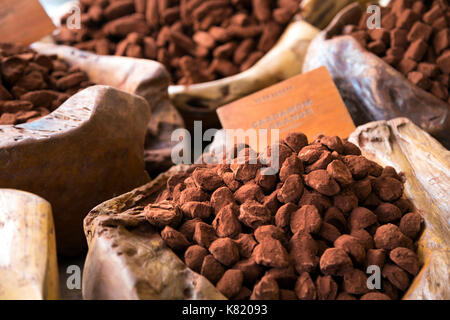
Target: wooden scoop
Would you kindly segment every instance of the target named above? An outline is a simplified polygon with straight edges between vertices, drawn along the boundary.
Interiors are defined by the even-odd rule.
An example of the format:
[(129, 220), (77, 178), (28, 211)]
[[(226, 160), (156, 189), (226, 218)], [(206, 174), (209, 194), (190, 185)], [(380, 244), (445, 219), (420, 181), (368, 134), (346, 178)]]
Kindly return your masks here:
[(58, 271), (56, 254), (55, 233), (51, 205), (45, 200), (31, 193), (10, 189), (0, 189), (0, 299), (15, 300), (31, 300), (58, 299)]

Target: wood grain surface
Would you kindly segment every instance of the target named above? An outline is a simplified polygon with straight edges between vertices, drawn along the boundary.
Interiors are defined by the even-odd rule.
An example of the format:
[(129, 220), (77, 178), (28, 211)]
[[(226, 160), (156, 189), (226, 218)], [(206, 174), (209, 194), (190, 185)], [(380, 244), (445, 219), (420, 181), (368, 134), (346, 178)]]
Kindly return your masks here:
[(56, 254), (55, 233), (51, 206), (47, 201), (31, 193), (10, 189), (0, 189), (0, 299), (15, 300), (25, 300), (58, 299), (58, 271)]

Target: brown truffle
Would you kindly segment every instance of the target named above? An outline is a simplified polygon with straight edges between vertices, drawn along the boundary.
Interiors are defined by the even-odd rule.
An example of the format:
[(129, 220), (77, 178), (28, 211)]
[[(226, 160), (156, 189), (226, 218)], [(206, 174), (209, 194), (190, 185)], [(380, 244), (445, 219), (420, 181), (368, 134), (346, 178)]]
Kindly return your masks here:
[(162, 238), (169, 247), (176, 251), (185, 249), (188, 245), (189, 247), (189, 242), (183, 234), (169, 226), (166, 226), (161, 232), (161, 236)]
[(323, 254), (320, 259), (320, 269), (324, 275), (329, 275), (342, 276), (348, 271), (353, 269), (353, 265), (351, 259), (344, 250), (337, 248), (328, 248)]
[(255, 201), (251, 200), (247, 201), (240, 206), (240, 210), (239, 219), (243, 224), (251, 228), (255, 229), (260, 226), (270, 223), (272, 219), (271, 213), (266, 207)]
[(299, 232), (318, 233), (320, 229), (322, 223), (322, 219), (316, 207), (311, 205), (304, 205), (299, 209), (292, 213), (290, 217), (290, 228), (293, 234)]
[(404, 235), (396, 225), (390, 224), (386, 224), (378, 227), (374, 236), (374, 240), (376, 248), (379, 248), (388, 250), (392, 250), (398, 247), (403, 247), (412, 248), (412, 242), (409, 238)]
[(225, 296), (228, 298), (231, 298), (237, 295), (240, 291), (242, 287), (243, 279), (244, 277), (242, 271), (234, 269), (228, 269), (223, 275), (216, 285), (218, 290)]
[(280, 297), (280, 290), (275, 280), (274, 280), (270, 277), (263, 277), (255, 286), (253, 290), (252, 294), (250, 298), (252, 300), (278, 300)]
[(295, 291), (296, 295), (299, 300), (313, 300), (317, 299), (317, 293), (315, 285), (310, 276), (308, 272), (304, 272), (300, 274), (300, 275), (297, 279), (295, 286)]
[(159, 228), (163, 228), (166, 226), (177, 227), (182, 219), (182, 213), (179, 208), (170, 201), (165, 201), (155, 204), (151, 204), (147, 205), (144, 209), (144, 213), (147, 220), (153, 225)]
[(203, 262), (204, 258), (208, 255), (208, 251), (204, 248), (198, 245), (191, 245), (186, 251), (184, 255), (185, 262), (188, 267), (196, 272), (200, 272)]
[(295, 203), (299, 201), (303, 193), (303, 182), (300, 176), (296, 174), (292, 174), (284, 182), (281, 188), (278, 193), (278, 200), (283, 203)]
[(411, 212), (406, 214), (401, 218), (399, 226), (401, 232), (407, 236), (413, 239), (415, 239), (421, 230), (422, 218), (420, 214)]
[(316, 280), (317, 295), (319, 300), (333, 300), (336, 298), (337, 294), (338, 286), (331, 276), (327, 275), (325, 276), (318, 276)]
[(409, 273), (414, 276), (418, 273), (419, 269), (419, 263), (416, 254), (411, 250), (407, 248), (399, 247), (392, 250), (389, 255), (390, 259), (398, 266), (405, 270)]
[(274, 268), (280, 268), (287, 267), (289, 263), (289, 258), (287, 253), (285, 249), (282, 245), (280, 241), (272, 238), (264, 238), (255, 248), (253, 254), (256, 262), (261, 265)]
[(332, 196), (337, 194), (340, 190), (340, 188), (336, 181), (328, 174), (326, 170), (315, 170), (305, 176), (305, 182), (308, 186), (321, 193), (328, 196)]
[(238, 207), (233, 204), (229, 204), (221, 209), (217, 214), (215, 218), (212, 223), (212, 225), (216, 232), (217, 236), (222, 237), (234, 237), (241, 233), (242, 229), (241, 225), (237, 217), (238, 212)]
[(203, 261), (201, 269), (201, 274), (214, 284), (218, 282), (224, 273), (225, 271), (222, 265), (211, 255), (207, 255), (203, 260)]
[(239, 258), (239, 252), (238, 248), (231, 238), (220, 238), (211, 243), (209, 250), (216, 260), (217, 260), (221, 263), (226, 266), (230, 266), (237, 262)]

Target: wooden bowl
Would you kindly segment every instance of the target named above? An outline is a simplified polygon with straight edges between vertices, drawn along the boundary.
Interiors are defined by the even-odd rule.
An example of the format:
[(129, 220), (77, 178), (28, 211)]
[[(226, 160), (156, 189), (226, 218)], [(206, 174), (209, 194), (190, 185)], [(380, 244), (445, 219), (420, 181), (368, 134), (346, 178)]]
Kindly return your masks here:
[[(89, 247), (83, 277), (83, 296), (87, 299), (166, 299), (204, 298), (208, 299), (223, 298), (214, 286), (205, 284), (206, 279), (186, 267), (183, 263), (163, 242), (158, 232), (146, 221), (142, 212), (145, 205), (152, 203), (164, 188), (169, 177), (180, 170), (186, 170), (187, 166), (175, 166), (150, 183), (125, 194), (105, 202), (93, 209), (84, 220), (84, 228)], [(412, 201), (417, 211), (423, 216), (425, 223), (424, 231), (418, 243), (420, 259), (424, 264), (403, 299), (450, 299), (450, 289), (448, 285), (450, 254), (448, 250), (450, 238), (448, 223), (450, 216), (450, 203), (448, 197), (450, 186), (450, 153), (434, 139), (407, 119), (400, 118), (395, 120), (373, 122), (357, 128), (350, 139), (361, 147), (363, 155), (385, 165), (390, 165), (406, 174), (405, 196)]]
[(169, 75), (163, 66), (156, 61), (114, 56), (103, 56), (80, 50), (71, 47), (42, 42), (35, 42), (31, 47), (39, 53), (50, 55), (55, 54), (73, 66), (77, 67), (86, 72), (92, 82), (101, 85), (107, 85), (131, 94), (139, 95), (147, 101), (151, 111), (151, 116), (147, 124), (147, 130), (145, 142), (145, 157), (147, 170), (153, 177), (173, 166), (170, 157), (170, 152), (174, 144), (169, 138), (173, 130), (184, 127), (183, 119), (171, 103), (168, 96)]
[(18, 189), (34, 193), (44, 198), (52, 204), (55, 222), (58, 252), (68, 255), (80, 253), (86, 247), (82, 227), (82, 221), (86, 214), (96, 205), (110, 198), (128, 191), (149, 181), (144, 164), (144, 143), (150, 112), (149, 104), (142, 98), (105, 86), (92, 86), (72, 96), (56, 110), (47, 116), (33, 122), (19, 125), (0, 125), (0, 187)]
[(305, 58), (304, 67), (305, 72), (325, 65), (333, 78), (356, 125), (360, 125), (375, 120), (387, 120), (397, 117), (407, 117), (420, 127), (434, 136), (446, 147), (450, 147), (450, 105), (413, 84), (398, 71), (386, 63), (382, 59), (363, 48), (353, 37), (347, 35), (334, 37), (340, 34), (343, 27), (348, 24), (357, 24), (363, 12), (358, 3), (354, 3), (342, 10), (324, 31), (323, 31), (312, 41)]

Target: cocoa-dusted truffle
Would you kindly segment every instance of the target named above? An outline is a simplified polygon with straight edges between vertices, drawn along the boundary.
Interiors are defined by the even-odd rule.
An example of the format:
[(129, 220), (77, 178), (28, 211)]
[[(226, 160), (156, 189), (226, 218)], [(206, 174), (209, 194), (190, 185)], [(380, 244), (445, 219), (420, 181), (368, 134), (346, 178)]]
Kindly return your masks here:
[(283, 246), (287, 246), (288, 241), (285, 233), (282, 229), (277, 227), (273, 225), (263, 225), (265, 226), (261, 226), (256, 229), (254, 235), (257, 241), (260, 243), (265, 239), (275, 239), (280, 241), (283, 245)]
[(386, 223), (394, 221), (400, 219), (401, 215), (401, 210), (396, 206), (390, 203), (383, 203), (378, 206), (374, 212), (377, 216), (378, 217), (378, 221), (382, 223)]
[(253, 254), (256, 262), (261, 265), (274, 268), (281, 268), (285, 267), (289, 265), (289, 258), (287, 253), (280, 241), (272, 238), (264, 238), (255, 248)]
[(360, 298), (360, 300), (391, 300), (389, 296), (385, 294), (378, 292), (371, 292), (367, 293)]
[(280, 169), (279, 174), (280, 180), (281, 182), (285, 182), (287, 178), (291, 175), (299, 175), (303, 174), (303, 165), (300, 159), (294, 154), (293, 154), (285, 160)]
[(257, 280), (263, 275), (264, 271), (263, 267), (256, 263), (254, 258), (247, 258), (249, 259), (242, 260), (236, 263), (232, 268), (235, 269), (242, 271), (244, 278), (244, 282), (249, 285), (254, 285)]
[(349, 226), (351, 230), (364, 229), (372, 225), (377, 222), (377, 216), (371, 211), (366, 208), (362, 207), (358, 207), (353, 210), (352, 211), (349, 218)]
[(178, 231), (179, 231), (184, 234), (186, 238), (190, 241), (193, 241), (194, 231), (195, 233), (195, 227), (198, 222), (202, 222), (202, 220), (198, 218), (193, 218), (195, 219), (187, 220), (179, 227)]
[(336, 181), (330, 176), (326, 170), (315, 170), (305, 176), (305, 182), (308, 186), (317, 191), (327, 196), (332, 196), (337, 194), (340, 190), (340, 188)]
[(359, 230), (352, 230), (350, 234), (352, 236), (358, 239), (363, 245), (366, 250), (368, 250), (374, 248), (374, 242), (372, 237), (366, 230), (362, 229), (357, 229)]
[(196, 186), (202, 189), (207, 191), (211, 191), (215, 190), (221, 186), (222, 186), (223, 182), (222, 178), (213, 170), (209, 169), (201, 168), (196, 168), (192, 174), (192, 177)]
[(415, 238), (419, 233), (421, 229), (422, 219), (423, 218), (419, 215), (421, 214), (411, 212), (406, 214), (401, 218), (399, 226), (401, 232), (407, 236), (411, 238)]
[(244, 277), (242, 271), (234, 269), (228, 269), (223, 275), (216, 285), (218, 290), (225, 296), (228, 298), (231, 298), (239, 293), (242, 287)]
[(224, 186), (219, 188), (212, 193), (211, 198), (211, 206), (213, 207), (216, 214), (224, 207), (230, 204), (234, 204), (234, 197), (232, 192), (229, 188)]
[(376, 231), (374, 237), (375, 247), (383, 249), (390, 250), (394, 249), (398, 247), (405, 247), (409, 248), (412, 247), (412, 243), (411, 239), (404, 235), (396, 225), (391, 224), (387, 224), (379, 227)]
[(367, 255), (367, 259), (366, 266), (375, 265), (377, 266), (382, 269), (385, 263), (386, 255), (386, 251), (383, 249), (369, 249), (367, 252), (366, 257)]
[(290, 266), (279, 268), (272, 268), (266, 271), (265, 275), (271, 277), (275, 280), (277, 281), (278, 285), (282, 288), (291, 288), (293, 284), (296, 281), (297, 277), (295, 270), (292, 265), (288, 265)]
[(210, 225), (207, 224), (203, 222), (198, 222), (195, 226), (195, 232), (194, 230), (193, 240), (198, 244), (206, 248), (208, 248), (212, 242), (216, 240), (217, 237), (214, 228)]
[(353, 269), (345, 273), (343, 279), (343, 290), (348, 293), (358, 295), (366, 294), (369, 290), (367, 284), (367, 274), (361, 270), (357, 269)]
[(315, 270), (319, 263), (319, 257), (317, 256), (318, 250), (318, 245), (311, 236), (307, 233), (295, 233), (289, 243), (290, 251), (290, 255), (293, 260), (294, 264), (296, 270), (299, 274), (303, 272), (311, 272)]
[(357, 264), (362, 265), (364, 264), (366, 257), (366, 253), (364, 248), (360, 241), (356, 238), (350, 235), (342, 235), (334, 241), (334, 246), (337, 248), (343, 249)]
[(335, 248), (328, 248), (323, 254), (320, 259), (320, 270), (326, 275), (342, 276), (348, 271), (352, 270), (353, 266), (351, 259), (343, 249)]
[(390, 283), (400, 290), (405, 291), (408, 287), (410, 283), (410, 279), (407, 272), (406, 272), (398, 266), (391, 264), (387, 263), (384, 267), (382, 271), (382, 275), (385, 279), (386, 277)]
[[(420, 216), (409, 213), (414, 207), (404, 198), (391, 197), (387, 200), (383, 183), (391, 178), (402, 185), (405, 178), (392, 167), (383, 168), (375, 163), (362, 157), (350, 143), (338, 139), (321, 136), (309, 145), (301, 147), (297, 156), (283, 140), (278, 144), (285, 169), (283, 178), (278, 174), (264, 177), (259, 169), (265, 169), (264, 159), (273, 149), (272, 145), (265, 154), (256, 155), (246, 146), (235, 148), (234, 153), (247, 164), (250, 159), (259, 159), (258, 168), (254, 176), (247, 168), (226, 164), (192, 166), (186, 175), (180, 174), (168, 184), (163, 196), (158, 197), (183, 211), (182, 220), (177, 227), (189, 245), (175, 251), (192, 269), (203, 274), (215, 284), (223, 277), (218, 286), (225, 295), (233, 299), (259, 298), (304, 299), (320, 299), (399, 298), (420, 266), (413, 244), (417, 238), (421, 222)], [(210, 190), (195, 182), (192, 175), (194, 171), (212, 173), (224, 177), (231, 174), (227, 181)], [(368, 295), (366, 268), (372, 265), (380, 267), (382, 271), (382, 288), (377, 291), (380, 295)], [(241, 271), (243, 279), (241, 285), (231, 285), (236, 279), (223, 273), (230, 269)], [(324, 191), (324, 180), (336, 186), (336, 194)], [(243, 170), (240, 182), (235, 178), (233, 171)], [(323, 165), (329, 155), (332, 159), (324, 170)], [(294, 193), (295, 185), (301, 186), (301, 193)], [(209, 214), (203, 214), (203, 208), (209, 208)], [(238, 186), (233, 192), (230, 188), (231, 184)], [(381, 181), (381, 188), (375, 189), (375, 185)], [(410, 238), (404, 233), (409, 233), (415, 237)], [(348, 170), (344, 175), (337, 172)], [(306, 174), (300, 174), (304, 167)]]
[(279, 228), (287, 229), (290, 223), (290, 217), (292, 213), (298, 209), (299, 208), (295, 205), (291, 203), (287, 203), (279, 208), (275, 216), (275, 222), (276, 226), (281, 227)]
[(334, 160), (329, 164), (328, 165), (326, 169), (330, 176), (333, 178), (343, 187), (350, 185), (353, 181), (352, 175), (350, 171), (347, 167), (342, 161), (338, 160)]
[[(189, 187), (180, 192), (180, 196), (178, 200), (178, 203), (182, 205), (183, 204), (190, 201), (200, 201), (200, 202), (209, 200), (209, 197), (207, 193), (206, 193), (202, 190), (196, 187)], [(176, 200), (178, 199), (173, 199)]]
[(255, 229), (260, 226), (266, 224), (270, 223), (272, 217), (270, 211), (266, 207), (259, 203), (253, 200), (249, 200), (242, 204), (240, 208), (239, 220), (245, 225), (251, 228)]
[(284, 182), (281, 188), (278, 193), (278, 200), (283, 203), (297, 203), (300, 199), (303, 193), (303, 182), (300, 175), (294, 174), (288, 177)]
[(320, 229), (322, 223), (322, 219), (316, 207), (311, 205), (304, 205), (299, 209), (292, 213), (290, 217), (290, 226), (292, 233), (302, 232), (313, 233), (318, 233)]
[(209, 218), (212, 213), (212, 208), (208, 203), (195, 201), (185, 202), (181, 207), (181, 210), (185, 216), (192, 218), (196, 218), (205, 219)]
[(201, 269), (201, 275), (202, 275), (214, 284), (215, 284), (219, 281), (223, 274), (224, 274), (225, 270), (221, 264), (220, 264), (211, 254), (206, 256), (203, 260), (202, 266)]
[(189, 246), (189, 242), (183, 234), (169, 226), (166, 226), (161, 232), (161, 236), (162, 238), (169, 247), (176, 251), (181, 250)]
[(251, 182), (241, 186), (239, 189), (234, 192), (234, 198), (241, 204), (247, 201), (253, 200), (261, 203), (264, 199), (264, 194), (262, 190), (256, 183), (252, 182)]
[(243, 257), (247, 258), (251, 256), (253, 252), (254, 248), (257, 244), (256, 240), (255, 240), (253, 235), (249, 234), (239, 234), (235, 242), (238, 248), (240, 256)]
[(148, 221), (153, 225), (160, 228), (167, 226), (177, 227), (182, 219), (182, 213), (180, 209), (176, 206), (174, 206), (172, 202), (168, 201), (164, 201), (157, 204), (153, 204), (148, 206), (144, 209), (144, 213), (146, 217), (147, 221)]
[(229, 238), (220, 238), (211, 243), (209, 250), (216, 260), (217, 260), (221, 263), (226, 266), (230, 266), (237, 262), (239, 258), (239, 253), (238, 248), (234, 242)]
[(197, 272), (200, 272), (203, 262), (204, 258), (208, 255), (208, 251), (204, 248), (198, 245), (191, 245), (186, 251), (184, 255), (185, 262), (188, 267)]
[(392, 261), (398, 266), (405, 270), (413, 276), (417, 274), (419, 269), (419, 263), (416, 254), (411, 250), (407, 248), (401, 247), (397, 247), (390, 252), (389, 256)]
[(243, 230), (237, 216), (239, 208), (234, 204), (228, 204), (221, 209), (217, 214), (215, 218), (212, 223), (217, 235), (220, 237), (236, 237)]
[(343, 214), (338, 208), (334, 207), (331, 207), (326, 210), (323, 220), (323, 221), (332, 225), (336, 227), (339, 231), (343, 232), (346, 228), (347, 223), (346, 219)]
[(299, 300), (315, 300), (317, 297), (317, 291), (315, 285), (310, 276), (308, 272), (304, 272), (300, 274), (300, 275), (297, 279), (295, 286), (295, 292)]
[(291, 148), (291, 149), (294, 153), (298, 153), (301, 149), (307, 145), (308, 145), (308, 140), (306, 136), (302, 133), (292, 132), (294, 133), (289, 133), (284, 140), (284, 142), (287, 146)]
[(255, 286), (253, 290), (252, 294), (250, 298), (252, 300), (278, 300), (280, 296), (280, 290), (278, 285), (275, 280), (274, 280), (270, 277), (263, 277)]
[(338, 229), (332, 225), (325, 222), (323, 222), (319, 231), (318, 234), (321, 238), (327, 241), (332, 243), (341, 235)]
[(373, 187), (375, 192), (380, 199), (384, 201), (391, 202), (398, 200), (401, 196), (403, 192), (403, 184), (398, 180), (394, 178), (386, 176), (382, 176), (374, 180)]
[(336, 298), (337, 294), (338, 286), (331, 276), (327, 275), (325, 276), (318, 276), (316, 280), (317, 295), (319, 300), (333, 300)]

